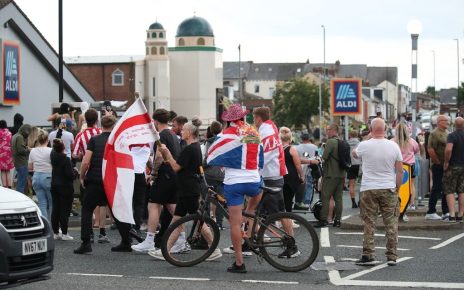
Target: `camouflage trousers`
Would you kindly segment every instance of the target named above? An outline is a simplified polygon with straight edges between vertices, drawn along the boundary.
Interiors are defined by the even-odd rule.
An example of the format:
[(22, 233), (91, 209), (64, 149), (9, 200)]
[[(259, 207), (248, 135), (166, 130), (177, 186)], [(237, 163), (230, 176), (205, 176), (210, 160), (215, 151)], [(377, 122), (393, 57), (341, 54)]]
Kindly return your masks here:
[(375, 243), (374, 238), (376, 222), (379, 212), (382, 216), (385, 227), (387, 243), (386, 244), (386, 253), (387, 258), (395, 260), (397, 259), (398, 228), (399, 208), (399, 200), (398, 195), (395, 189), (380, 189), (376, 190), (371, 190), (363, 191), (360, 206), (360, 211), (364, 226), (363, 251), (363, 256), (367, 256), (369, 258), (375, 258)]

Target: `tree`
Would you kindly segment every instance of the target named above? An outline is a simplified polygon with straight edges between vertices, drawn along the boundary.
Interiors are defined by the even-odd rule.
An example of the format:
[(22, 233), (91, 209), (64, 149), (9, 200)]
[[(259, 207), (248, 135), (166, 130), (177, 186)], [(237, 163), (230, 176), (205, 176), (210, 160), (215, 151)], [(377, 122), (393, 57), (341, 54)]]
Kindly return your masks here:
[(460, 106), (462, 106), (464, 103), (464, 81), (462, 84), (461, 82), (461, 86), (458, 89), (458, 96), (457, 100), (458, 110), (459, 112)]
[[(319, 115), (319, 85), (302, 78), (298, 78), (293, 81), (278, 85), (273, 99), (274, 106), (273, 113), (273, 119), (279, 126), (296, 127), (301, 127), (303, 124), (309, 131), (313, 115)], [(329, 94), (327, 86), (322, 85), (322, 107), (323, 111), (327, 111), (329, 106)]]
[(429, 86), (426, 88), (426, 92), (425, 92), (426, 94), (431, 96), (435, 96), (436, 90), (435, 92), (435, 87), (433, 86)]

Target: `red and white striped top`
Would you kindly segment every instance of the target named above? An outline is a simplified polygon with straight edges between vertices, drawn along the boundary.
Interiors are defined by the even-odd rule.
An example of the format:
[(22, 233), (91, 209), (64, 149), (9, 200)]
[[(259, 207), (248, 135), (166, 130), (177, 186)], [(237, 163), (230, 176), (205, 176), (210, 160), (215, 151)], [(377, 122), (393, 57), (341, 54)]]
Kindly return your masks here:
[(72, 154), (73, 157), (80, 157), (84, 155), (89, 141), (92, 136), (101, 134), (101, 129), (96, 127), (91, 127), (93, 128), (87, 128), (83, 131), (77, 134), (75, 138)]

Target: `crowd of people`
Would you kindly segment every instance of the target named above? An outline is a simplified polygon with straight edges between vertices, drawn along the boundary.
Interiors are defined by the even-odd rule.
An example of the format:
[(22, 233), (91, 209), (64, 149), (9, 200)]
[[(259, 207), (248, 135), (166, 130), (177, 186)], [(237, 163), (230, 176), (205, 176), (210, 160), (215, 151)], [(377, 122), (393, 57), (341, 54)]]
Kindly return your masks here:
[[(122, 240), (110, 250), (116, 252), (135, 252), (146, 253), (158, 259), (164, 259), (160, 249), (161, 238), (168, 226), (179, 218), (197, 212), (201, 189), (200, 166), (204, 167), (206, 181), (227, 200), (232, 245), (222, 250), (216, 249), (207, 260), (219, 259), (224, 253), (235, 255), (235, 261), (226, 271), (238, 273), (247, 272), (243, 258), (253, 253), (242, 240), (242, 210), (253, 212), (260, 203), (265, 214), (297, 210), (309, 210), (316, 192), (320, 191), (321, 209), (320, 218), (315, 227), (341, 226), (344, 188), (348, 189), (354, 209), (359, 207), (364, 226), (363, 253), (357, 264), (370, 266), (374, 261), (374, 242), (375, 220), (380, 212), (384, 221), (387, 239), (387, 259), (389, 265), (396, 265), (397, 251), (398, 220), (408, 221), (406, 215), (399, 216), (398, 190), (402, 184), (404, 163), (411, 165), (412, 178), (417, 177), (416, 156), (422, 152), (430, 157), (433, 182), (426, 219), (454, 222), (461, 221), (464, 211), (464, 118), (456, 118), (454, 132), (449, 134), (447, 130), (449, 122), (447, 116), (439, 116), (437, 128), (418, 142), (411, 135), (410, 129), (403, 123), (396, 124), (394, 138), (386, 139), (387, 127), (384, 120), (379, 117), (372, 120), (367, 134), (352, 130), (347, 141), (339, 137), (340, 127), (336, 124), (329, 124), (325, 129), (327, 140), (317, 147), (309, 134), (301, 134), (301, 144), (295, 144), (292, 129), (285, 127), (278, 128), (272, 120), (269, 107), (260, 107), (253, 109), (253, 124), (246, 124), (245, 119), (250, 112), (237, 104), (232, 105), (221, 115), (221, 120), (210, 123), (203, 138), (200, 133), (201, 121), (195, 117), (190, 120), (165, 109), (156, 109), (152, 116), (161, 144), (138, 144), (130, 147), (134, 168), (133, 212), (135, 225), (121, 222), (112, 216), (103, 184), (102, 171), (105, 146), (117, 119), (111, 104), (104, 104), (100, 113), (83, 103), (81, 114), (76, 123), (73, 109), (67, 104), (61, 104), (60, 111), (47, 119), (54, 124), (51, 133), (24, 123), (24, 118), (17, 113), (13, 128), (8, 128), (6, 121), (0, 119), (0, 164), (2, 185), (11, 188), (13, 184), (10, 172), (14, 167), (16, 174), (16, 190), (27, 194), (28, 176), (32, 174), (32, 184), (42, 215), (51, 219), (55, 240), (73, 240), (68, 231), (68, 222), (74, 198), (74, 179), (80, 180), (81, 222), (81, 244), (73, 253), (82, 254), (91, 252), (94, 240), (93, 227), (99, 227), (98, 243), (109, 243), (105, 222), (108, 216), (112, 218)], [(225, 139), (240, 140), (240, 157), (218, 149)], [(174, 253), (190, 251), (184, 232), (179, 231), (177, 240), (169, 249)], [(282, 258), (294, 258), (301, 254), (296, 244), (278, 255)], [(262, 196), (261, 184), (281, 190), (276, 194)], [(220, 228), (224, 228), (223, 217), (212, 208), (212, 214)], [(282, 227), (292, 236), (294, 225), (283, 220)], [(415, 190), (412, 186), (409, 209), (415, 210)], [(443, 216), (437, 215), (436, 202), (441, 197)], [(358, 202), (356, 201), (357, 181), (361, 173), (362, 177)], [(136, 244), (131, 238), (139, 236), (146, 227), (146, 235)], [(455, 193), (458, 193), (459, 209), (455, 212)]]

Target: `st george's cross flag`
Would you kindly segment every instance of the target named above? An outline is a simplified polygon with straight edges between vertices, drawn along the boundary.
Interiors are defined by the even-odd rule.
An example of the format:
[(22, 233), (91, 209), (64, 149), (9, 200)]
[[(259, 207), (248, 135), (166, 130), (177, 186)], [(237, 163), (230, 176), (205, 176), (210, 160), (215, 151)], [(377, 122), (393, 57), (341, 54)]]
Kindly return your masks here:
[(133, 105), (131, 105), (114, 127), (108, 139), (104, 153), (102, 170), (104, 187), (110, 208), (111, 207), (114, 217), (120, 221), (126, 223), (134, 224), (132, 205), (132, 200), (135, 180), (133, 160), (130, 150), (130, 146), (134, 144), (141, 144), (152, 143), (158, 140), (159, 136), (145, 107), (141, 99), (137, 98)]

